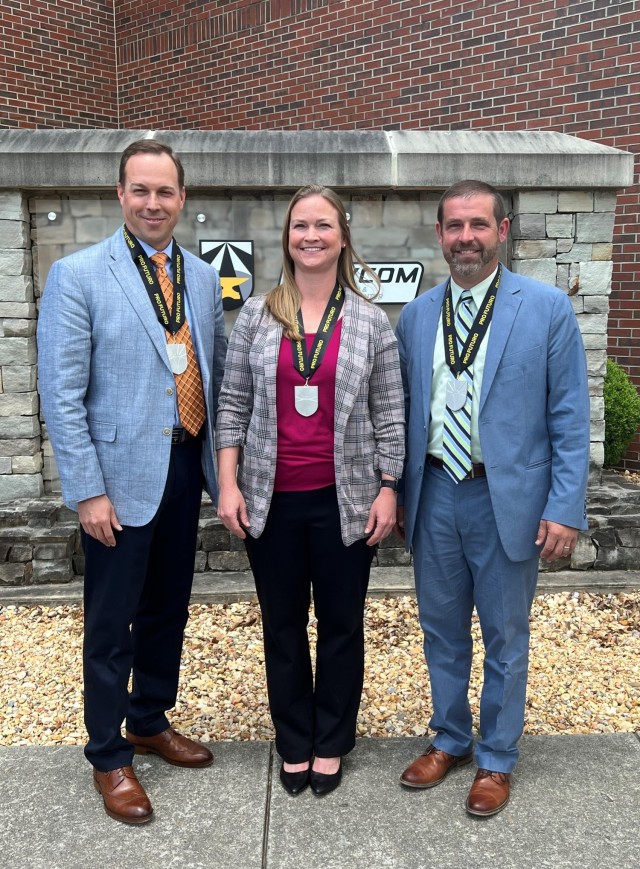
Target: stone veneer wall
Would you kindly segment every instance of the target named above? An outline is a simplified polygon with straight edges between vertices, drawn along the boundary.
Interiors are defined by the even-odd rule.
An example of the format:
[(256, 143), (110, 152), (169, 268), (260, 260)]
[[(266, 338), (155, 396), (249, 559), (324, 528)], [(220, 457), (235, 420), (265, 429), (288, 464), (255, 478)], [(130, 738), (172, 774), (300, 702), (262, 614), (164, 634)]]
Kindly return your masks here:
[[(604, 435), (602, 387), (606, 360), (606, 325), (612, 269), (612, 241), (616, 190), (633, 181), (631, 154), (553, 133), (429, 132), (416, 131), (268, 132), (163, 131), (159, 136), (175, 146), (185, 162), (190, 194), (177, 237), (188, 247), (195, 244), (200, 231), (210, 238), (253, 238), (256, 248), (256, 291), (263, 291), (275, 283), (282, 213), (291, 190), (311, 180), (337, 188), (350, 202), (355, 239), (366, 258), (417, 258), (425, 264), (424, 291), (446, 274), (433, 229), (437, 192), (463, 177), (484, 178), (510, 195), (513, 220), (507, 257), (513, 270), (559, 286), (572, 298), (587, 350), (592, 407), (591, 496), (600, 486)], [(0, 583), (21, 584), (67, 581), (83, 572), (76, 517), (60, 503), (53, 459), (39, 415), (36, 362), (36, 299), (51, 260), (103, 237), (121, 220), (112, 190), (120, 152), (134, 138), (157, 136), (156, 131), (13, 131), (0, 133), (0, 508)], [(640, 519), (613, 498), (606, 520), (592, 522), (601, 532), (584, 536), (572, 567), (631, 565), (640, 553)], [(203, 572), (247, 567), (241, 543), (227, 534), (206, 502), (202, 511), (196, 569)], [(407, 558), (395, 541), (386, 541), (378, 556), (381, 564), (405, 563)], [(62, 223), (47, 220), (47, 199), (54, 195)], [(624, 534), (615, 532), (618, 513), (624, 514)], [(194, 212), (206, 214), (205, 225), (197, 230)], [(398, 306), (388, 306), (391, 320), (396, 320)], [(96, 199), (105, 211), (94, 213)]]
[[(60, 492), (52, 451), (44, 427), (41, 435), (36, 386), (36, 302), (51, 261), (112, 233), (120, 222), (120, 208), (113, 198), (36, 198), (27, 203), (19, 193), (5, 193), (0, 200), (0, 376), (0, 500), (29, 499)], [(518, 192), (505, 199), (512, 209), (511, 264), (513, 271), (556, 285), (570, 294), (586, 346), (592, 409), (591, 456), (593, 480), (597, 480), (603, 459), (604, 422), (603, 379), (606, 363), (606, 326), (612, 270), (611, 255), (616, 196), (614, 191), (539, 190)], [(67, 581), (84, 572), (75, 514), (45, 498), (38, 507), (34, 502), (4, 509), (0, 517), (0, 582), (10, 585)], [(355, 243), (369, 259), (420, 259), (426, 267), (421, 291), (426, 291), (446, 274), (446, 267), (439, 253), (434, 228), (437, 193), (344, 196), (351, 212)], [(280, 224), (287, 200), (279, 197), (242, 194), (237, 197), (197, 197), (188, 201), (182, 236), (195, 253), (199, 238), (224, 237), (253, 238), (256, 245), (256, 292), (264, 291), (275, 282), (278, 273)], [(220, 525), (210, 504), (203, 505), (196, 565), (197, 572), (248, 569), (243, 546)], [(408, 557), (393, 538), (379, 550), (380, 565), (408, 563)], [(588, 538), (583, 541), (575, 567), (592, 566), (596, 559), (596, 545)], [(207, 214), (208, 226), (194, 222), (196, 213)], [(33, 239), (36, 287), (31, 279)], [(55, 224), (46, 219), (50, 210), (59, 215)], [(606, 568), (616, 567), (616, 558), (606, 558)], [(623, 552), (618, 561), (627, 565), (630, 555)], [(235, 206), (242, 216), (234, 221), (232, 213)]]

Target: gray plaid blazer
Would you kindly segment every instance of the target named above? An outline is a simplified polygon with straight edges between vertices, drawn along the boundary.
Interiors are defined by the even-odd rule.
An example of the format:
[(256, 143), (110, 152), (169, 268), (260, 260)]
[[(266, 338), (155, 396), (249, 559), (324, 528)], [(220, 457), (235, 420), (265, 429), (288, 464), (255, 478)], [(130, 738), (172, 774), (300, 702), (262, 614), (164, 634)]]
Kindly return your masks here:
[[(381, 471), (395, 478), (401, 477), (404, 455), (404, 402), (396, 340), (385, 313), (378, 307), (347, 289), (336, 374), (334, 440), (335, 474), (343, 540), (346, 546), (363, 537), (369, 510), (378, 493)], [(264, 306), (264, 297), (254, 297), (247, 301), (240, 313), (230, 338), (217, 416), (216, 448), (240, 447), (238, 483), (246, 502), (251, 522), (250, 534), (258, 538), (264, 529), (273, 491), (277, 452), (276, 375), (283, 328)]]

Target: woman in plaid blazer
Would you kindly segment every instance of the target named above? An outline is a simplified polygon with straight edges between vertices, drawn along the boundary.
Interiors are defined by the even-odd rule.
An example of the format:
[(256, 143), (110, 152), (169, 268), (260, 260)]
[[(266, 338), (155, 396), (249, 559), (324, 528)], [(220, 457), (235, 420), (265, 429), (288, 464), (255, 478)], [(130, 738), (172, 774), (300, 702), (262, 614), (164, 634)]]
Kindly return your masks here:
[[(245, 540), (262, 612), (267, 682), (277, 749), (283, 760), (279, 776), (288, 793), (297, 794), (309, 784), (316, 795), (326, 794), (341, 783), (342, 757), (353, 748), (364, 672), (363, 611), (374, 547), (392, 531), (396, 510), (395, 480), (401, 475), (404, 455), (404, 404), (396, 342), (386, 315), (358, 291), (353, 268), (354, 259), (365, 266), (352, 248), (346, 213), (338, 195), (326, 188), (311, 186), (300, 189), (290, 202), (283, 231), (284, 282), (266, 295), (250, 299), (242, 309), (230, 339), (217, 419), (219, 487), (218, 514), (230, 532)], [(314, 683), (307, 630), (311, 587), (318, 626)]]

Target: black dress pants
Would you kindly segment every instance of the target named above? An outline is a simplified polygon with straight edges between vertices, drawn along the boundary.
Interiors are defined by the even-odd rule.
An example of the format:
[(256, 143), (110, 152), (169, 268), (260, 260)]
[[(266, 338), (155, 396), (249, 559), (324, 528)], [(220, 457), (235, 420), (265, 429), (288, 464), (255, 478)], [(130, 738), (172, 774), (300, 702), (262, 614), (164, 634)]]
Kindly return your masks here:
[[(165, 492), (153, 521), (141, 527), (125, 526), (116, 535), (116, 547), (108, 547), (82, 532), (85, 557), (84, 601), (85, 630), (83, 655), (85, 723), (89, 737), (85, 750), (86, 757), (97, 770), (106, 771), (132, 764), (134, 749), (120, 733), (123, 720), (130, 731), (141, 736), (155, 735), (170, 726), (164, 713), (175, 705), (183, 639), (193, 578), (198, 520), (202, 494), (201, 441), (194, 439), (172, 447)], [(133, 691), (129, 696), (128, 683), (133, 671)]]
[[(314, 755), (321, 757), (342, 757), (354, 747), (356, 722), (361, 696), (364, 671), (364, 602), (368, 586), (373, 550), (362, 539), (347, 547), (342, 543), (335, 486), (304, 492), (274, 492), (265, 530), (258, 539), (247, 536), (245, 543), (254, 576), (263, 622), (265, 661), (270, 710), (276, 733), (276, 747), (281, 757), (289, 763), (302, 763)], [(317, 626), (316, 668), (314, 685), (307, 627), (312, 586)]]

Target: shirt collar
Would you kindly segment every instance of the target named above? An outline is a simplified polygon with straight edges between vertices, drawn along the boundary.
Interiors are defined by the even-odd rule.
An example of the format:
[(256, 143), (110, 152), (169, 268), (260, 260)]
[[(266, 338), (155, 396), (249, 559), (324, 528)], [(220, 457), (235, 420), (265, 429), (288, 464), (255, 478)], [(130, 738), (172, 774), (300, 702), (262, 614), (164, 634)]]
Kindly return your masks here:
[[(485, 279), (470, 289), (471, 294), (475, 305), (475, 309), (479, 310), (481, 304), (488, 289), (494, 280), (498, 269), (497, 265), (495, 270)], [(458, 303), (463, 290), (451, 277), (451, 288), (453, 308), (455, 309)]]
[(149, 259), (155, 254), (160, 252), (164, 252), (168, 257), (171, 262), (172, 259), (173, 239), (172, 238), (166, 248), (162, 251), (158, 251), (140, 239), (136, 237), (138, 242), (142, 248), (145, 254)]

